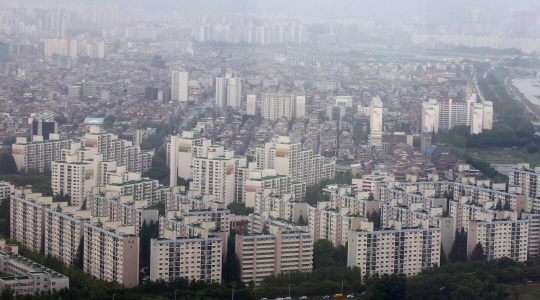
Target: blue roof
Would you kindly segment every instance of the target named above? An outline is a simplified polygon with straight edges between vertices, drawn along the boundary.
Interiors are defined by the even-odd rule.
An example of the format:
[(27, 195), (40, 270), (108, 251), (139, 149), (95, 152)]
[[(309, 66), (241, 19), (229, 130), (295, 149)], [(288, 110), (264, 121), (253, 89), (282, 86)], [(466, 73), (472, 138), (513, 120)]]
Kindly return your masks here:
[(101, 124), (99, 125), (103, 124), (104, 120), (104, 118), (93, 118), (87, 117), (86, 119), (85, 117), (84, 123), (97, 124)]
[(430, 154), (432, 154), (434, 150), (434, 149), (437, 147), (433, 146), (424, 150), (426, 151), (426, 152)]

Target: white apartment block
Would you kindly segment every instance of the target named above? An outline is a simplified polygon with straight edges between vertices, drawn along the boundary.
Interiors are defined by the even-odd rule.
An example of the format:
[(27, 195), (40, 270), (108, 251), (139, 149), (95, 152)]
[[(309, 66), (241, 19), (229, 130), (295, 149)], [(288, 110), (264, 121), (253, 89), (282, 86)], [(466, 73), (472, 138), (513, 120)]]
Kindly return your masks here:
[(370, 128), (371, 132), (382, 132), (383, 130), (383, 104), (380, 97), (378, 96), (372, 98), (370, 109)]
[(367, 231), (369, 230), (349, 231), (348, 254), (348, 259), (347, 264), (350, 268), (355, 266), (360, 268), (362, 277), (367, 274), (371, 275), (378, 274), (403, 274), (409, 276), (414, 276), (424, 269), (432, 267), (436, 264), (440, 265), (440, 253), (441, 237), (440, 228), (418, 229), (420, 228), (402, 228), (393, 230)]
[(233, 76), (231, 73), (227, 73), (224, 77), (216, 77), (216, 106), (222, 108), (229, 106), (235, 108), (240, 106), (242, 97), (241, 84), (241, 78)]
[(201, 210), (210, 209), (215, 207), (218, 208), (225, 208), (224, 204), (211, 201), (210, 195), (206, 195), (206, 197), (200, 196), (181, 194), (177, 193), (167, 192), (165, 199), (165, 205), (166, 211), (180, 211)]
[(277, 218), (278, 218), (297, 223), (299, 221), (301, 215), (306, 223), (308, 218), (309, 205), (305, 202), (296, 201), (292, 198), (288, 199), (284, 197), (283, 198), (279, 198), (273, 195), (267, 196), (260, 194), (256, 194), (255, 199), (254, 205), (252, 206), (254, 209), (254, 213), (259, 214), (266, 212), (274, 212), (272, 215)]
[(202, 280), (208, 282), (220, 282), (222, 274), (223, 243), (221, 237), (212, 237), (204, 238), (188, 237), (170, 240), (156, 239), (151, 239), (150, 274), (150, 280), (154, 281), (159, 280), (172, 281), (177, 278), (183, 278), (197, 281)]
[(37, 292), (47, 292), (55, 290), (58, 291), (65, 288), (69, 289), (69, 278), (66, 276), (49, 269), (33, 261), (18, 254), (18, 246), (14, 245), (6, 245), (4, 240), (0, 240), (0, 272), (13, 275), (14, 276), (0, 278), (0, 291), (8, 287), (14, 290), (15, 293), (21, 295), (31, 295)]
[(246, 203), (247, 206), (253, 206), (253, 203), (256, 193), (264, 193), (264, 191), (269, 191), (274, 195), (278, 197), (287, 194), (291, 194), (296, 201), (303, 201), (306, 191), (307, 185), (302, 182), (293, 182), (291, 176), (285, 175), (279, 175), (272, 169), (250, 172), (248, 177), (244, 178), (237, 176), (237, 181), (236, 185), (239, 190), (238, 195), (243, 195), (234, 200), (240, 203)]
[(118, 166), (126, 166), (128, 172), (137, 172), (142, 174), (151, 168), (152, 160), (154, 153), (153, 151), (146, 151), (140, 150), (140, 146), (133, 146), (131, 141), (121, 140), (114, 134), (100, 132), (98, 127), (90, 127), (90, 133), (85, 134), (84, 147), (91, 149), (93, 148), (97, 149), (97, 154), (103, 154), (103, 161), (115, 161)]
[(329, 202), (317, 202), (317, 208), (309, 206), (308, 228), (315, 241), (321, 239), (325, 239), (331, 241), (336, 246), (347, 244), (348, 234), (349, 231), (359, 229), (362, 221), (367, 219), (356, 215), (350, 214), (350, 209), (346, 208), (342, 209), (332, 209)]
[(474, 248), (478, 243), (482, 244), (485, 256), (489, 259), (495, 259), (504, 257), (508, 257), (516, 261), (522, 262), (528, 259), (529, 222), (529, 220), (505, 221), (496, 221), (480, 222), (470, 221), (469, 223), (467, 252), (470, 257)]
[[(111, 183), (105, 186), (105, 190), (112, 193), (113, 195), (124, 196), (131, 196), (133, 197), (132, 201), (141, 201), (145, 203), (141, 206), (152, 205), (160, 202), (162, 197), (161, 193), (162, 193), (168, 190), (168, 188), (163, 189), (159, 189), (161, 186), (158, 180), (155, 180), (147, 178), (142, 178), (138, 180), (132, 180), (124, 182), (118, 183)], [(139, 204), (135, 206), (140, 207)]]
[(485, 101), (481, 103), (476, 103), (476, 93), (468, 90), (466, 102), (456, 102), (450, 99), (446, 102), (437, 102), (435, 98), (423, 103), (422, 112), (422, 133), (438, 132), (439, 129), (450, 130), (456, 125), (462, 125), (471, 126), (470, 130), (471, 134), (478, 134), (484, 130), (491, 130), (493, 121), (493, 103), (490, 101)]
[(118, 226), (134, 226), (135, 233), (137, 236), (145, 220), (149, 224), (153, 219), (154, 223), (158, 221), (158, 211), (156, 210), (144, 209), (149, 203), (141, 203), (141, 205), (137, 207), (132, 204), (138, 204), (132, 201), (131, 197), (119, 197), (115, 199), (110, 199), (96, 195), (87, 195), (87, 208), (91, 216), (114, 222), (119, 222)]
[(178, 70), (171, 71), (171, 101), (184, 102), (188, 102), (188, 81), (189, 73), (182, 69)]
[(260, 235), (236, 235), (236, 239), (235, 252), (240, 262), (241, 274), (241, 281), (246, 282), (254, 281), (257, 286), (267, 276), (274, 274), (275, 275), (296, 270), (308, 272), (312, 270), (313, 256), (313, 239), (310, 233), (305, 232), (289, 233), (284, 233), (279, 230), (276, 234)]
[(171, 137), (170, 141), (167, 145), (167, 164), (170, 168), (170, 175), (171, 181), (170, 186), (173, 187), (177, 185), (177, 177), (188, 179), (193, 176), (193, 167), (192, 162), (193, 158), (200, 156), (205, 158), (208, 154), (208, 149), (211, 145), (211, 141), (204, 139), (195, 137), (191, 131), (184, 131), (181, 136), (176, 135)]
[(89, 192), (93, 186), (94, 180), (94, 168), (93, 163), (85, 162), (56, 161), (52, 163), (51, 170), (52, 175), (51, 180), (51, 185), (54, 195), (58, 194), (62, 191), (65, 195), (69, 194), (71, 198), (71, 203), (78, 206), (82, 204), (87, 192)]
[(266, 143), (264, 148), (256, 148), (257, 160), (257, 167), (264, 169), (275, 169), (278, 174), (287, 175), (291, 176), (293, 181), (305, 182), (308, 186), (315, 184), (324, 179), (334, 178), (335, 174), (335, 162), (325, 162), (324, 157), (313, 155), (313, 150), (302, 150), (300, 143), (291, 143), (290, 138), (286, 136), (280, 136), (276, 143)]
[(84, 272), (101, 280), (117, 282), (127, 287), (133, 287), (139, 284), (139, 238), (132, 234), (125, 234), (121, 232), (116, 233), (115, 229), (105, 229), (88, 224), (84, 224)]
[(83, 237), (84, 227), (84, 219), (75, 216), (71, 214), (63, 214), (57, 211), (49, 209), (45, 209), (45, 231), (44, 245), (45, 255), (50, 255), (62, 261), (68, 265), (75, 265), (80, 243)]
[(356, 197), (345, 195), (340, 195), (333, 192), (330, 196), (330, 205), (332, 209), (349, 208), (349, 212), (352, 214), (362, 216), (366, 216), (368, 212), (371, 213), (374, 211), (378, 212), (380, 208), (380, 201), (370, 201), (366, 199), (358, 199), (356, 195)]
[(15, 192), (15, 187), (11, 183), (7, 182), (0, 181), (0, 200), (4, 200), (9, 201), (8, 197), (9, 198), (11, 194)]
[(45, 212), (45, 208), (40, 204), (50, 205), (53, 199), (46, 199), (48, 203), (41, 203), (37, 204), (35, 200), (27, 200), (12, 196), (10, 199), (10, 238), (14, 239), (22, 243), (26, 247), (33, 251), (40, 252), (42, 245), (42, 236), (44, 232), (43, 216)]
[(522, 193), (533, 199), (540, 198), (540, 167), (536, 167), (533, 171), (530, 167), (528, 163), (520, 163), (517, 168), (509, 170), (509, 187), (520, 187)]
[(227, 205), (234, 202), (236, 179), (235, 181), (236, 168), (243, 167), (248, 163), (245, 157), (236, 157), (232, 151), (225, 151), (223, 146), (213, 146), (209, 148), (207, 157), (195, 157), (192, 159), (193, 171), (193, 180), (190, 185), (190, 189), (195, 190), (199, 190), (201, 194), (210, 194), (214, 195), (216, 201), (222, 202)]
[(532, 202), (528, 199), (527, 195), (508, 193), (504, 192), (504, 187), (502, 190), (494, 189), (498, 186), (494, 186), (491, 188), (485, 187), (478, 181), (476, 185), (472, 185), (460, 183), (454, 183), (454, 196), (464, 195), (470, 197), (470, 201), (482, 205), (489, 202), (493, 202), (495, 206), (499, 201), (504, 205), (507, 200), (509, 202), (511, 210), (514, 211), (520, 215), (522, 211), (530, 211), (532, 207)]
[(241, 218), (249, 222), (247, 232), (250, 234), (256, 234), (260, 233), (267, 234), (276, 234), (279, 232), (308, 232), (308, 226), (304, 224), (296, 223), (286, 219), (280, 218), (275, 211), (266, 211), (260, 214), (251, 214), (247, 217), (243, 217)]
[(248, 115), (253, 115), (253, 116), (257, 115), (257, 95), (252, 94), (248, 94), (247, 96), (247, 100), (246, 113)]
[(43, 136), (34, 136), (32, 142), (28, 142), (25, 137), (17, 137), (16, 143), (12, 145), (12, 154), (19, 170), (24, 171), (34, 168), (41, 171), (50, 166), (52, 162), (61, 159), (61, 149), (69, 149), (71, 144), (71, 140), (60, 140), (58, 134), (49, 134), (49, 140), (43, 141)]
[(262, 93), (261, 96), (261, 116), (266, 119), (275, 120), (282, 119), (280, 118), (284, 117), (288, 119), (296, 118), (300, 118), (305, 116), (305, 96), (301, 95), (290, 94), (282, 93)]

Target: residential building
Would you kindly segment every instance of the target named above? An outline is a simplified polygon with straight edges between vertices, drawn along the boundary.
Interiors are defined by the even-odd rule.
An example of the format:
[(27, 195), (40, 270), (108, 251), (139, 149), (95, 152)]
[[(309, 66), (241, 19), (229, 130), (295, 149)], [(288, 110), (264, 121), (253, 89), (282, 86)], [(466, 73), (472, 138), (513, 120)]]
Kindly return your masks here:
[(418, 228), (400, 228), (396, 229), (387, 229), (379, 230), (367, 229), (355, 231), (349, 231), (348, 246), (348, 255), (347, 266), (360, 268), (361, 276), (367, 275), (400, 274), (411, 276), (416, 275), (425, 268), (429, 268), (440, 264), (440, 249), (441, 241), (440, 228), (430, 228), (426, 229)]
[(177, 278), (183, 278), (197, 281), (202, 280), (209, 283), (214, 282), (220, 282), (222, 274), (222, 260), (224, 255), (222, 247), (222, 237), (209, 237), (205, 238), (197, 237), (187, 237), (185, 238), (177, 238), (172, 240), (166, 239), (151, 239), (150, 270), (150, 280), (154, 281), (159, 280), (172, 281)]
[(223, 108), (229, 106), (235, 108), (240, 106), (242, 97), (241, 84), (241, 78), (234, 76), (230, 73), (226, 73), (225, 77), (216, 77), (216, 106)]
[(181, 69), (172, 71), (171, 80), (171, 101), (186, 102), (188, 101), (188, 77), (189, 73), (183, 69)]
[(261, 96), (261, 116), (266, 119), (277, 120), (283, 117), (289, 119), (296, 118), (300, 118), (305, 116), (305, 96), (301, 95), (290, 94), (280, 93), (263, 93)]
[(17, 137), (16, 143), (12, 145), (12, 154), (19, 170), (22, 171), (26, 171), (30, 169), (36, 169), (42, 171), (46, 168), (50, 167), (52, 162), (61, 159), (61, 149), (69, 149), (71, 144), (71, 140), (60, 139), (58, 134), (49, 134), (49, 140), (43, 140), (43, 136), (33, 136), (32, 142), (27, 141), (26, 137)]
[(0, 240), (0, 272), (13, 275), (8, 277), (0, 277), (0, 291), (8, 287), (12, 289), (17, 295), (32, 295), (38, 292), (47, 292), (55, 290), (58, 291), (62, 289), (69, 289), (69, 279), (68, 277), (50, 269), (33, 261), (18, 254), (18, 245), (6, 245), (4, 240)]
[(482, 246), (487, 259), (496, 259), (504, 257), (508, 257), (519, 262), (523, 262), (528, 259), (529, 233), (529, 220), (517, 220), (513, 221), (505, 220), (491, 220), (486, 222), (470, 221), (468, 233), (467, 252), (469, 257), (472, 253), (474, 248), (479, 242)]
[(139, 284), (139, 238), (132, 233), (128, 233), (118, 232), (114, 229), (103, 228), (84, 223), (84, 272), (100, 280), (117, 282), (127, 287), (133, 287)]
[(298, 270), (308, 272), (312, 270), (313, 266), (313, 239), (310, 233), (304, 232), (283, 232), (280, 230), (274, 234), (236, 235), (235, 247), (235, 251), (240, 263), (241, 277), (241, 281), (246, 282), (252, 281), (257, 285), (267, 276)]

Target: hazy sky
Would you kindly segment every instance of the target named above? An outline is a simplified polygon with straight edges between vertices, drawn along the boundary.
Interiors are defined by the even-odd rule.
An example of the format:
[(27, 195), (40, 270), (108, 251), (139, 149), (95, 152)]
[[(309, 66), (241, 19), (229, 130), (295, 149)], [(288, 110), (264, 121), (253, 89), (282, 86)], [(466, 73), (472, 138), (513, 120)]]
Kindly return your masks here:
[[(486, 13), (488, 17), (497, 19), (508, 18), (512, 11), (521, 10), (534, 12), (540, 15), (540, 0), (84, 0), (64, 0), (63, 3), (116, 3), (127, 6), (140, 6), (146, 9), (175, 10), (190, 10), (224, 12), (270, 13), (275, 14), (281, 13), (293, 16), (301, 16), (326, 17), (330, 19), (339, 18), (364, 18), (377, 19), (382, 21), (419, 22), (425, 23), (440, 22), (445, 22), (457, 23), (469, 20), (471, 15), (471, 11), (475, 10)], [(57, 3), (61, 1), (46, 0), (41, 2)]]

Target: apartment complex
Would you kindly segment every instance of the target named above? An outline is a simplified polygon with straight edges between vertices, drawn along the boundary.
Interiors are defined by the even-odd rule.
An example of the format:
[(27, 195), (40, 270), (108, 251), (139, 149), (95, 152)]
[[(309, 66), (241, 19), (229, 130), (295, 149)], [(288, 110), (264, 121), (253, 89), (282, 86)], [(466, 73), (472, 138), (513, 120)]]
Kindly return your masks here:
[(187, 238), (163, 239), (151, 239), (150, 273), (150, 280), (154, 281), (162, 279), (168, 281), (172, 281), (177, 278), (183, 278), (196, 281), (201, 280), (208, 282), (220, 282), (221, 278), (222, 260), (223, 254), (221, 237), (210, 237), (206, 238), (186, 237)]
[(87, 192), (90, 191), (93, 185), (94, 169), (93, 165), (89, 162), (78, 162), (56, 161), (52, 163), (51, 170), (52, 175), (51, 180), (51, 185), (54, 195), (58, 194), (62, 191), (65, 195), (69, 194), (74, 205), (81, 205)]
[[(68, 265), (75, 265), (77, 261), (77, 255), (83, 255), (79, 251), (79, 246), (83, 236), (84, 222), (89, 220), (82, 217), (71, 214), (63, 214), (60, 212), (47, 208), (45, 211), (44, 245), (45, 255), (51, 255), (61, 260)], [(87, 216), (90, 215), (88, 210)]]
[(193, 168), (193, 180), (190, 184), (192, 189), (197, 189), (203, 194), (211, 194), (215, 196), (215, 200), (223, 202), (227, 204), (234, 202), (236, 180), (235, 171), (237, 168), (246, 166), (247, 162), (246, 157), (236, 157), (232, 151), (225, 151), (223, 146), (211, 146), (208, 150), (208, 157), (203, 157), (199, 156), (193, 158), (192, 162)]
[(280, 136), (276, 142), (266, 143), (264, 148), (256, 148), (257, 160), (257, 167), (264, 169), (275, 169), (277, 173), (291, 176), (293, 181), (305, 182), (308, 186), (315, 184), (324, 179), (330, 178), (334, 178), (335, 174), (335, 161), (326, 162), (323, 156), (313, 156), (313, 150), (308, 150), (302, 149), (300, 143), (292, 143), (289, 136)]
[(45, 208), (41, 205), (50, 205), (52, 202), (52, 197), (44, 197), (38, 196), (36, 200), (27, 200), (12, 196), (10, 199), (10, 237), (22, 243), (26, 247), (31, 250), (38, 252), (42, 249), (42, 237), (44, 233), (44, 224), (42, 222)]
[(241, 281), (246, 282), (254, 281), (257, 286), (266, 276), (295, 270), (304, 271), (311, 271), (313, 262), (313, 239), (310, 233), (304, 232), (282, 232), (281, 230), (273, 234), (236, 235), (235, 246), (235, 252), (240, 262), (241, 276)]
[(127, 287), (133, 287), (139, 284), (139, 238), (132, 233), (116, 232), (116, 229), (106, 229), (85, 223), (84, 226), (84, 272), (100, 280), (117, 282), (122, 284)]
[(352, 267), (359, 267), (362, 276), (366, 275), (383, 274), (403, 274), (409, 276), (414, 276), (424, 269), (440, 264), (440, 249), (441, 241), (440, 228), (431, 228), (427, 229), (417, 228), (401, 228), (395, 229), (349, 231), (348, 254), (347, 266)]
[(43, 136), (33, 136), (32, 142), (28, 142), (26, 137), (17, 137), (16, 143), (12, 145), (12, 154), (15, 160), (17, 167), (20, 171), (25, 171), (31, 169), (35, 169), (42, 171), (46, 168), (50, 167), (52, 162), (61, 159), (61, 149), (66, 149), (70, 148), (71, 140), (66, 140), (60, 139), (58, 134), (49, 134), (49, 140), (43, 140)]
[(103, 154), (103, 161), (115, 161), (118, 166), (126, 166), (128, 172), (137, 172), (142, 174), (151, 168), (152, 158), (154, 154), (153, 151), (146, 151), (140, 150), (140, 146), (133, 146), (132, 142), (118, 139), (119, 136), (109, 133), (100, 132), (99, 127), (90, 127), (90, 132), (85, 135), (84, 144), (83, 144), (86, 149), (91, 149), (95, 148), (97, 152), (96, 154)]
[(240, 106), (242, 97), (241, 86), (241, 78), (233, 76), (231, 73), (226, 73), (225, 77), (216, 77), (216, 106), (223, 108), (229, 106), (235, 108)]
[(519, 163), (516, 169), (509, 169), (509, 187), (520, 188), (522, 193), (526, 195), (531, 198), (540, 198), (540, 167), (536, 167), (533, 171), (528, 163)]
[(290, 120), (294, 118), (301, 118), (305, 116), (305, 96), (301, 95), (290, 94), (280, 93), (262, 93), (261, 96), (261, 116), (266, 119), (275, 120), (282, 119), (280, 118), (284, 117)]
[(492, 220), (485, 222), (469, 221), (467, 251), (469, 256), (471, 255), (475, 246), (479, 243), (483, 246), (485, 256), (489, 259), (508, 257), (516, 261), (522, 262), (528, 260), (529, 236), (529, 220), (517, 220), (513, 221), (509, 220)]
[(493, 103), (490, 101), (484, 101), (481, 103), (476, 103), (476, 94), (471, 91), (467, 93), (467, 98), (465, 102), (454, 102), (451, 98), (446, 102), (439, 102), (433, 98), (423, 103), (422, 112), (422, 133), (437, 133), (439, 129), (446, 130), (450, 130), (456, 125), (463, 125), (470, 126), (470, 134), (478, 134), (485, 130), (491, 130), (493, 121)]

